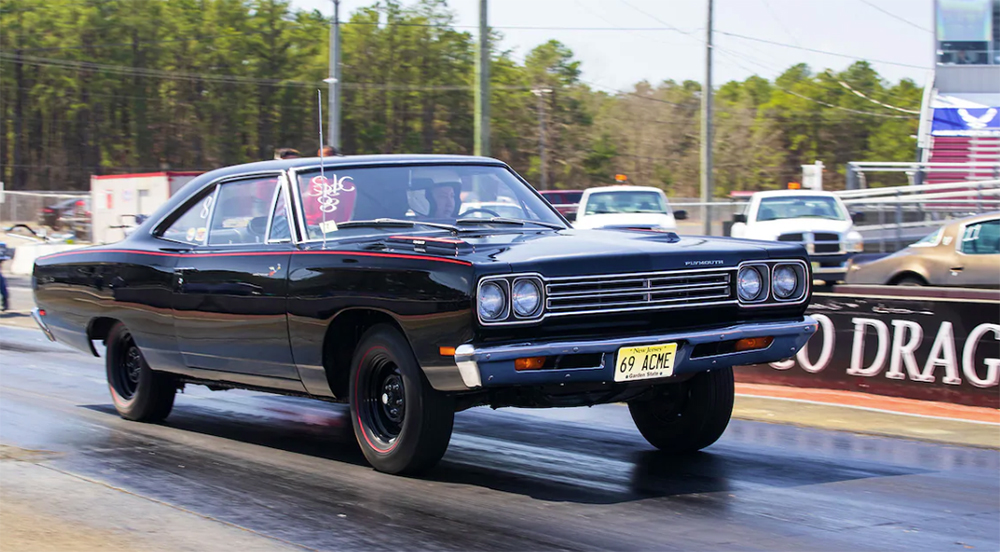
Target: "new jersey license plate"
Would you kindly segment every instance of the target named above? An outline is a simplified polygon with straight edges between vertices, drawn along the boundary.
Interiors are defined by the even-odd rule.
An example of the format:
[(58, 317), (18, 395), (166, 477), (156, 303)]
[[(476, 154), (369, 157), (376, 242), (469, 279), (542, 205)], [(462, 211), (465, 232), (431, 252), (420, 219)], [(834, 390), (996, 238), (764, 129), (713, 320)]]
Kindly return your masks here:
[(614, 382), (623, 382), (654, 378), (666, 377), (672, 375), (677, 346), (676, 342), (663, 344), (620, 348), (616, 357), (616, 364), (614, 378)]

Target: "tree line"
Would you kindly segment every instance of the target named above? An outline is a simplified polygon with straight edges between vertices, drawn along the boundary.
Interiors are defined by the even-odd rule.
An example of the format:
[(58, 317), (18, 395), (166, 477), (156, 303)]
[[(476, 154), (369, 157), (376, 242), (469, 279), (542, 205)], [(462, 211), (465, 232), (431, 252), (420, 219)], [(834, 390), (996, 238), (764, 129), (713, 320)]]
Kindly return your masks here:
[[(3, 0), (0, 6), (0, 174), (9, 189), (88, 189), (90, 175), (169, 170), (200, 170), (270, 158), (276, 148), (293, 147), (310, 156), (318, 149), (318, 88), (326, 93), (329, 18), (316, 11), (294, 10), (287, 0)], [(524, 57), (493, 47), (491, 67), (491, 151), (538, 186), (544, 169), (550, 187), (574, 189), (611, 183), (616, 173), (626, 173), (632, 183), (662, 187), (674, 196), (696, 197), (699, 179), (700, 84), (692, 81), (639, 82), (627, 91), (608, 91), (581, 79), (581, 63), (565, 45), (553, 40), (538, 45)], [(801, 176), (801, 164), (821, 160), (828, 167), (825, 183), (842, 186), (844, 163), (857, 160), (906, 161), (914, 159), (918, 116), (878, 105), (878, 101), (909, 111), (919, 110), (922, 89), (910, 80), (888, 83), (864, 61), (840, 71), (814, 71), (804, 64), (792, 66), (772, 81), (757, 76), (724, 84), (716, 90), (715, 193), (782, 187)], [(421, 0), (406, 5), (396, 0), (380, 0), (351, 14), (342, 26), (342, 148), (345, 153), (473, 153), (473, 99), (475, 35), (459, 29), (445, 0)], [(540, 166), (539, 118), (546, 126), (547, 166)], [(492, 44), (500, 44), (502, 36), (494, 30)]]

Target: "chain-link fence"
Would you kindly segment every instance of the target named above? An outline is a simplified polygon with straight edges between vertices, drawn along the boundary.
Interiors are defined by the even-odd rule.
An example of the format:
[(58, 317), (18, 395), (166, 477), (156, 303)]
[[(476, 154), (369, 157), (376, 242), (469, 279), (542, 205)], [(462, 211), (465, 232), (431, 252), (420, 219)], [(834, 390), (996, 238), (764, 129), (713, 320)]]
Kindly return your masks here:
[(58, 191), (48, 192), (7, 191), (0, 194), (0, 231), (19, 225), (25, 225), (39, 235), (72, 234), (79, 241), (91, 241), (91, 217), (90, 194), (86, 192), (62, 192)]

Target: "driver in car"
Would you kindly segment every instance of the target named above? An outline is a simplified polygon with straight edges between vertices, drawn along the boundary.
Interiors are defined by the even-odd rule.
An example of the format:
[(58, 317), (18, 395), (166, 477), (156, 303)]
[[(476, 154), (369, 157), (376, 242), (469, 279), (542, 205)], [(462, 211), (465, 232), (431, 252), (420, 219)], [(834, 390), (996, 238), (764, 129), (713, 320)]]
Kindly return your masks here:
[(433, 219), (446, 219), (455, 218), (459, 211), (461, 201), (460, 194), (460, 182), (438, 182), (427, 188), (425, 194), (429, 205), (428, 218)]

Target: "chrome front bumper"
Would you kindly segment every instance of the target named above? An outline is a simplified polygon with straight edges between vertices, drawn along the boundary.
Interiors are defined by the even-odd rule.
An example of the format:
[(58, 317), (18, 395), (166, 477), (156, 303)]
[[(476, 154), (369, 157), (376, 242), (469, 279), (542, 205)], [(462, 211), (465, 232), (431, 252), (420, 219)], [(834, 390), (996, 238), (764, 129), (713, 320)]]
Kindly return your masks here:
[[(785, 322), (746, 323), (705, 331), (678, 332), (632, 337), (570, 341), (536, 342), (478, 347), (472, 344), (463, 344), (456, 349), (455, 358), (463, 382), (467, 388), (492, 387), (578, 382), (614, 382), (614, 358), (619, 348), (664, 343), (678, 343), (678, 348), (675, 356), (674, 375), (685, 374), (738, 365), (768, 363), (794, 356), (817, 330), (817, 323), (813, 318), (806, 316), (798, 320)], [(601, 353), (603, 360), (599, 366), (584, 368), (519, 371), (514, 370), (514, 362), (517, 358)], [(694, 348), (699, 345), (739, 339), (768, 336), (775, 338), (770, 346), (764, 349), (690, 358)]]
[(51, 331), (46, 324), (43, 319), (38, 308), (37, 307), (32, 309), (31, 314), (32, 318), (50, 341), (55, 342), (56, 340), (53, 335)]

